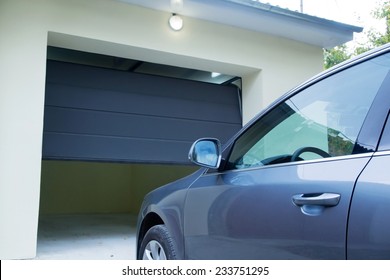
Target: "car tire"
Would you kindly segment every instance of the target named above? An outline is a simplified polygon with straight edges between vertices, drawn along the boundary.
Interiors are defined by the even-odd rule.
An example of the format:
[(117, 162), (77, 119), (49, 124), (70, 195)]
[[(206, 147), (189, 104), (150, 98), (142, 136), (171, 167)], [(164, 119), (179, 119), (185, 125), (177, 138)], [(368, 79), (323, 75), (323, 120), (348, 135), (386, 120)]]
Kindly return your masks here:
[(138, 253), (138, 260), (173, 260), (177, 259), (174, 241), (170, 234), (165, 225), (157, 225), (150, 228), (145, 235), (141, 243), (140, 249)]

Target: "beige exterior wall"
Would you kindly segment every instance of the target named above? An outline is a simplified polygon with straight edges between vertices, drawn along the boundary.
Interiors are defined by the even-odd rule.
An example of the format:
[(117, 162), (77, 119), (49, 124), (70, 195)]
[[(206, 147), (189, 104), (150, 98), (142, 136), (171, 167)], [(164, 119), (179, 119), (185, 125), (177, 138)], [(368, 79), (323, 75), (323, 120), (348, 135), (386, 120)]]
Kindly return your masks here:
[(243, 77), (243, 102), (244, 122), (248, 121), (254, 114), (284, 92), (322, 69), (322, 52), (321, 48), (267, 35), (184, 17), (184, 29), (179, 32), (174, 32), (169, 29), (167, 23), (170, 14), (133, 6), (113, 0), (0, 0), (0, 175), (0, 259), (30, 258), (35, 256), (40, 192), (42, 138), (45, 88), (46, 46), (50, 45), (166, 64), (237, 75)]

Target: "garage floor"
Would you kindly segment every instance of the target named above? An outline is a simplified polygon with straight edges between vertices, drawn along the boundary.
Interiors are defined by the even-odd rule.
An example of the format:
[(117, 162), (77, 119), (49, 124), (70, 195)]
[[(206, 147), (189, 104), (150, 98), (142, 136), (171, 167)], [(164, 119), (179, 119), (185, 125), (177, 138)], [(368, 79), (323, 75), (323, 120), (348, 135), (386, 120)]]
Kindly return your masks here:
[(50, 260), (106, 260), (110, 259), (123, 260), (135, 259), (136, 243), (135, 237), (136, 231), (135, 227), (136, 223), (136, 217), (126, 214), (108, 214), (106, 215), (53, 215), (40, 217), (38, 233), (38, 240), (37, 255), (35, 259)]

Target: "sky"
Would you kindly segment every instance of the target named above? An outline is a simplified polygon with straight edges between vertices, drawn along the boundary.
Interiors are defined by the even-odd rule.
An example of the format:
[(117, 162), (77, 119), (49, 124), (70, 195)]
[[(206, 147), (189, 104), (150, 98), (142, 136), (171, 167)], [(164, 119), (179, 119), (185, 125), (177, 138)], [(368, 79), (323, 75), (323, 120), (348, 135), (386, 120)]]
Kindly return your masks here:
[[(381, 21), (374, 19), (371, 12), (386, 0), (259, 0), (262, 2), (296, 11), (300, 11), (301, 1), (303, 2), (303, 13), (324, 18), (348, 24), (359, 26), (364, 28), (364, 30), (375, 29), (381, 32), (385, 31), (385, 20)], [(356, 34), (354, 41), (357, 42), (364, 40), (364, 34)]]

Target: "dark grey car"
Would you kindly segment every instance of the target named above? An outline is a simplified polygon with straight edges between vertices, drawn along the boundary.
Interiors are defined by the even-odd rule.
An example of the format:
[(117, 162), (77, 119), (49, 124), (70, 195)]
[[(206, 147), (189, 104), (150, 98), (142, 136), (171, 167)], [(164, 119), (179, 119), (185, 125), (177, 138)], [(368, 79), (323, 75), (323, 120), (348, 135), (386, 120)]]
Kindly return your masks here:
[(202, 166), (198, 171), (187, 177), (155, 190), (146, 196), (139, 214), (137, 242), (137, 259), (390, 259), (390, 120), (388, 120), (390, 104), (390, 44), (342, 64), (313, 78), (285, 95), (249, 123), (221, 149), (218, 139), (201, 139), (194, 143), (189, 154), (190, 160)]

